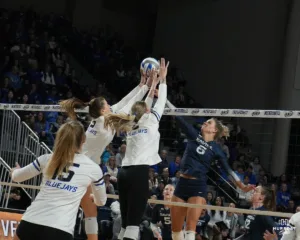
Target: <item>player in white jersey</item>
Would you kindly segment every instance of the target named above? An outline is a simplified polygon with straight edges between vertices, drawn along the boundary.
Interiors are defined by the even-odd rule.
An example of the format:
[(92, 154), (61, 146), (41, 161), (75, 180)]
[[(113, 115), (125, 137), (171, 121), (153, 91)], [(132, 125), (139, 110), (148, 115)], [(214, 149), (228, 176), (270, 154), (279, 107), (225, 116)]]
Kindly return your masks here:
[[(161, 160), (158, 154), (160, 137), (159, 128), (159, 122), (164, 110), (167, 94), (166, 78), (168, 65), (165, 65), (165, 60), (161, 58), (159, 79), (156, 72), (152, 71), (153, 81), (151, 89), (145, 102), (137, 101), (131, 108), (131, 103), (128, 104), (127, 109), (131, 109), (130, 115), (122, 114), (110, 114), (106, 116), (104, 126), (109, 127), (117, 132), (127, 132), (127, 146), (121, 169), (119, 172), (118, 183), (120, 206), (122, 222), (122, 227), (118, 239), (138, 239), (139, 231), (139, 226), (141, 222), (143, 214), (145, 210), (149, 194), (148, 177), (149, 166), (159, 163)], [(156, 87), (160, 81), (159, 94), (157, 102), (151, 111), (149, 110), (152, 105), (154, 94)]]
[(22, 182), (42, 173), (43, 177), (41, 185), (41, 189), (36, 198), (25, 212), (17, 229), (17, 237), (22, 240), (64, 240), (73, 239), (73, 235), (78, 209), (82, 198), (86, 192), (88, 187), (91, 185), (95, 203), (100, 206), (104, 205), (107, 199), (105, 185), (103, 179), (103, 174), (100, 167), (85, 155), (81, 154), (82, 146), (86, 139), (84, 129), (81, 123), (77, 121), (70, 121), (61, 126), (56, 136), (53, 154), (42, 155), (30, 164), (22, 168), (18, 167), (12, 170), (12, 180), (16, 182)]
[[(117, 104), (110, 106), (103, 97), (99, 97), (92, 99), (89, 103), (85, 103), (78, 99), (69, 99), (60, 102), (61, 108), (65, 110), (70, 118), (74, 120), (76, 119), (75, 109), (81, 109), (89, 106), (89, 115), (93, 118), (86, 132), (86, 141), (83, 147), (83, 153), (99, 165), (100, 163), (100, 158), (107, 145), (112, 141), (115, 134), (115, 132), (104, 128), (104, 118), (105, 114), (123, 112), (128, 114), (130, 109), (127, 112), (129, 101), (133, 102), (141, 100), (145, 95), (151, 85), (151, 79), (146, 80), (146, 76), (142, 72), (141, 83), (135, 88)], [(91, 189), (89, 189), (82, 200), (81, 205), (84, 211), (85, 217), (85, 230), (89, 240), (98, 240), (97, 210), (96, 206), (92, 202), (90, 198)], [(123, 108), (127, 105), (126, 109)]]

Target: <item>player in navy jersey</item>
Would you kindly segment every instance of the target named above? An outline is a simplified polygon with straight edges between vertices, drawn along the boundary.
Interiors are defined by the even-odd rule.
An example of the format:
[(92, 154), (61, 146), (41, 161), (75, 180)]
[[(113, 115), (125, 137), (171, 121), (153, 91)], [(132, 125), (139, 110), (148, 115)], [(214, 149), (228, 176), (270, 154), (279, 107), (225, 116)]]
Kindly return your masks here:
[[(245, 221), (244, 227), (246, 231), (245, 235), (243, 239), (246, 240), (252, 240), (263, 239), (264, 234), (267, 229), (271, 233), (276, 225), (276, 224), (271, 216), (255, 215), (248, 215)], [(259, 186), (255, 188), (255, 189), (251, 199), (252, 203), (252, 209), (264, 211), (272, 211), (276, 210), (276, 206), (275, 193), (273, 190), (266, 187)]]
[[(165, 205), (157, 204), (152, 211), (151, 226), (151, 228), (155, 237), (159, 240), (170, 240), (172, 239), (171, 232), (171, 223), (170, 206)], [(171, 201), (174, 191), (174, 186), (169, 184), (165, 186), (163, 193), (164, 201)], [(161, 233), (159, 232), (158, 227), (161, 226)]]
[[(212, 160), (217, 159), (222, 163), (223, 167), (230, 176), (231, 176), (234, 183), (245, 192), (252, 190), (254, 186), (244, 186), (239, 178), (229, 166), (228, 161), (226, 156), (216, 141), (217, 140), (224, 136), (229, 136), (228, 128), (219, 121), (215, 119), (210, 119), (203, 124), (200, 133), (182, 117), (176, 116), (178, 122), (183, 131), (186, 135), (188, 141), (182, 160), (182, 173), (176, 187), (172, 201), (177, 202), (185, 202), (193, 204), (206, 204), (205, 198), (207, 193), (207, 175)], [(185, 239), (190, 240), (195, 240), (195, 233), (197, 222), (203, 209), (198, 208), (188, 209), (190, 208), (178, 207), (175, 206), (171, 208), (172, 230), (172, 236), (173, 240), (183, 240), (184, 236), (183, 235), (182, 228), (185, 218), (186, 220), (186, 232)], [(172, 109), (176, 108), (167, 100), (167, 106)]]

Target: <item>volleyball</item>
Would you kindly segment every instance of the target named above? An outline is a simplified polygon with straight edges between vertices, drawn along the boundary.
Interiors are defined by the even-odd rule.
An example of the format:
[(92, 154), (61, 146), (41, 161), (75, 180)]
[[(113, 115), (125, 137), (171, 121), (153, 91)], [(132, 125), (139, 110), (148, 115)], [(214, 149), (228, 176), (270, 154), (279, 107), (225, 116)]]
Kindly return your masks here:
[(141, 70), (142, 68), (145, 72), (147, 76), (149, 76), (152, 69), (158, 70), (160, 65), (158, 61), (154, 58), (149, 57), (149, 58), (144, 59), (141, 64)]

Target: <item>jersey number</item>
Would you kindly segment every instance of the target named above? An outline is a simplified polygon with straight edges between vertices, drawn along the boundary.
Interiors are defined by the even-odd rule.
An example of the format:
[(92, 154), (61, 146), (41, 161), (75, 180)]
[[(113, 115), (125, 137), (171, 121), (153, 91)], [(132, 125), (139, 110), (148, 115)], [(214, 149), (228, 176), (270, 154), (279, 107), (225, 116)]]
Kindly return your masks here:
[(164, 222), (166, 225), (170, 225), (171, 224), (171, 220), (170, 217), (164, 217)]
[(250, 219), (246, 219), (244, 227), (245, 227), (245, 229), (249, 230), (250, 229), (250, 225), (251, 221)]
[(90, 125), (91, 129), (92, 128), (95, 126), (96, 122), (97, 121), (92, 121)]
[[(75, 174), (75, 172), (70, 170), (68, 172), (66, 168), (65, 167), (63, 171), (65, 174), (65, 176), (60, 176), (58, 179), (57, 176), (58, 168), (55, 172), (52, 178), (54, 180), (56, 179), (63, 182), (70, 182)], [(73, 162), (73, 167), (75, 167), (79, 168), (80, 164), (74, 163)]]
[(207, 148), (201, 145), (199, 146), (198, 146), (196, 150), (198, 154), (203, 155), (204, 155), (204, 154), (207, 149)]

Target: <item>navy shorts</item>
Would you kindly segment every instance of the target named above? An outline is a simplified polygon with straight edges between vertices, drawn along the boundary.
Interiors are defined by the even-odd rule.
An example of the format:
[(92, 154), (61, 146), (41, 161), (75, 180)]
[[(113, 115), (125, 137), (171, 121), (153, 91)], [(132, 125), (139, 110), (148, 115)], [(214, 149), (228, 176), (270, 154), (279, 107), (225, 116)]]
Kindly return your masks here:
[(174, 193), (175, 196), (187, 202), (190, 197), (201, 197), (206, 198), (207, 192), (207, 186), (206, 181), (205, 181), (202, 179), (189, 179), (180, 177), (180, 178), (176, 186)]

